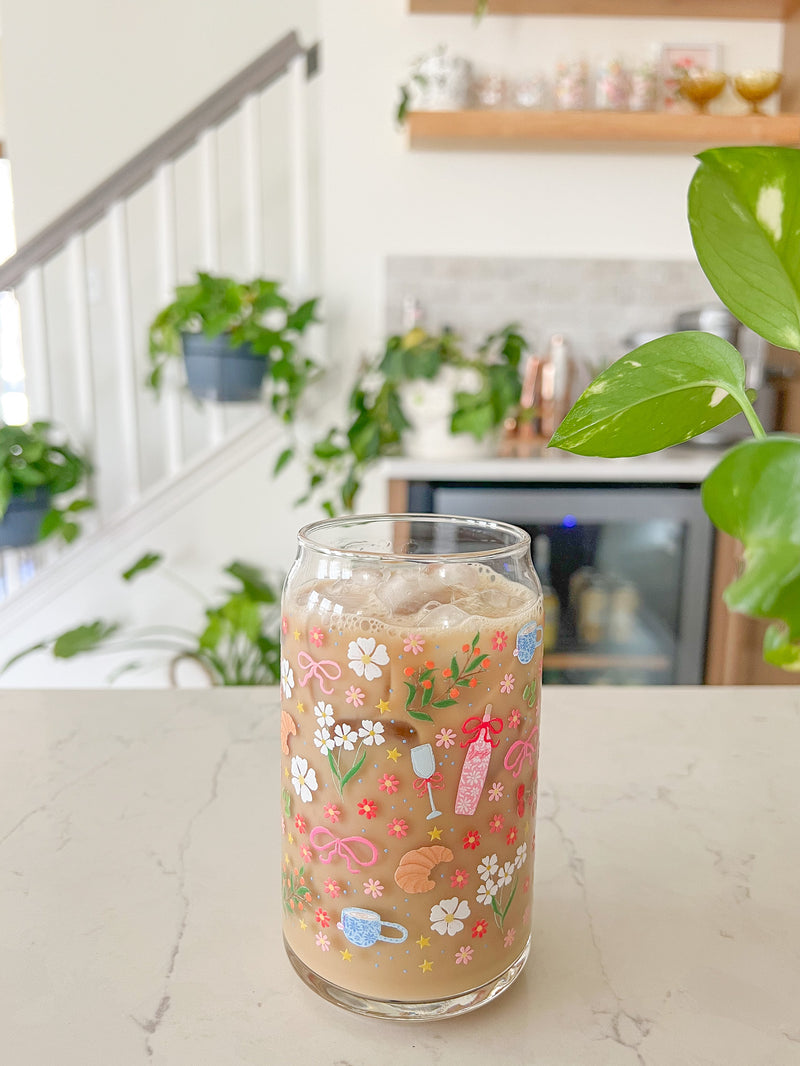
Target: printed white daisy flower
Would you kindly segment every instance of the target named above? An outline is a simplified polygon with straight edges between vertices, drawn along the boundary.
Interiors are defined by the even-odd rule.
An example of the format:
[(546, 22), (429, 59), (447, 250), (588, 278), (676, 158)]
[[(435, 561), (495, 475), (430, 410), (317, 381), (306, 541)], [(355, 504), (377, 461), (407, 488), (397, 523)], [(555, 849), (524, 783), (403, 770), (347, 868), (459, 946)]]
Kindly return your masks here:
[(497, 879), (498, 887), (504, 887), (511, 883), (512, 878), (516, 868), (514, 861), (507, 861), (498, 872)]
[(384, 744), (384, 734), (384, 725), (379, 722), (375, 722), (368, 720), (362, 720), (362, 725), (359, 731), (359, 736), (367, 746)]
[(335, 722), (332, 706), (321, 700), (314, 706), (314, 712), (320, 727), (332, 727)]
[(388, 664), (389, 658), (385, 644), (376, 645), (375, 637), (361, 637), (349, 643), (348, 650), (349, 667), (359, 676), (368, 681), (374, 680), (382, 675), (380, 667)]
[(336, 724), (334, 732), (334, 742), (336, 747), (343, 747), (347, 751), (354, 749), (356, 740), (358, 739), (358, 734), (346, 723)]
[(486, 881), (491, 879), (496, 875), (498, 868), (498, 858), (496, 854), (492, 854), (483, 858), (477, 869), (478, 873), (482, 880)]
[(322, 753), (326, 755), (335, 748), (335, 743), (328, 728), (324, 727), (320, 727), (315, 731), (313, 740), (315, 745)]
[(515, 865), (517, 869), (521, 868), (524, 864), (527, 858), (527, 843), (523, 842), (517, 849), (516, 854)]
[(450, 899), (445, 899), (431, 908), (430, 914), (431, 928), (441, 935), (454, 936), (464, 928), (464, 923), (461, 919), (467, 918), (471, 913), (468, 902), (459, 900), (457, 896)]
[(316, 771), (308, 766), (308, 761), (300, 756), (294, 756), (291, 761), (291, 780), (297, 794), (303, 802), (311, 802), (313, 793), (318, 789), (318, 783), (316, 777)]
[(281, 692), (286, 698), (290, 700), (295, 683), (294, 675), (288, 659), (282, 658), (280, 665), (280, 682)]
[(498, 890), (497, 884), (491, 880), (487, 880), (480, 885), (477, 894), (477, 902), (486, 905), (490, 905), (493, 897), (495, 896)]

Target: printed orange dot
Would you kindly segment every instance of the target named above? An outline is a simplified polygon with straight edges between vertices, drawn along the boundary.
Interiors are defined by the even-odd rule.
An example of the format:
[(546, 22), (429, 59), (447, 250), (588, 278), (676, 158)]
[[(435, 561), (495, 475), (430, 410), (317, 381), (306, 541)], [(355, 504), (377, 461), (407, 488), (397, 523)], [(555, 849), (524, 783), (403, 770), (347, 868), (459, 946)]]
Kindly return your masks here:
[(434, 662), (430, 660), (426, 660), (424, 664), (426, 668), (431, 669), (434, 667)]
[(403, 673), (407, 676), (411, 676), (414, 672), (414, 668), (410, 667), (406, 667)]
[(477, 686), (477, 679), (475, 678), (471, 678), (469, 682), (470, 687), (473, 688)]
[(443, 677), (448, 678), (452, 677), (452, 670), (449, 668), (447, 668), (443, 670)]
[(298, 910), (303, 910), (303, 902), (301, 901), (302, 902), (298, 902)]
[(480, 666), (484, 669), (488, 669), (490, 664), (489, 660), (487, 658)]
[(449, 694), (451, 698), (457, 698), (459, 694), (459, 691), (457, 687), (455, 687), (450, 690)]
[(463, 646), (462, 644), (462, 650), (463, 652), (467, 652), (470, 650), (470, 646), (468, 644), (464, 644)]
[(426, 680), (422, 682), (422, 687), (426, 689), (430, 689), (432, 686), (432, 681), (430, 680)]
[(474, 649), (474, 653), (476, 656), (481, 654), (481, 650), (479, 646)]

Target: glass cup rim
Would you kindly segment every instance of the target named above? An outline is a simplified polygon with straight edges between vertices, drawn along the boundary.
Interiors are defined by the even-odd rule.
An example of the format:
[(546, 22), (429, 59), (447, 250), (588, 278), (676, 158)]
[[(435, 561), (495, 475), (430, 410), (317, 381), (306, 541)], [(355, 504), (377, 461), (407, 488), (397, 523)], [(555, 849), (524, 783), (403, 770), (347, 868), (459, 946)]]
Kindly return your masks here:
[[(445, 559), (463, 562), (521, 555), (530, 551), (531, 536), (522, 528), (512, 524), (492, 519), (466, 516), (417, 513), (373, 513), (369, 514), (341, 516), (319, 520), (305, 525), (298, 532), (298, 541), (301, 546), (327, 556), (342, 558), (361, 558), (396, 563), (428, 562)], [(503, 534), (509, 538), (508, 542), (497, 546), (469, 551), (421, 553), (406, 553), (330, 546), (314, 539), (314, 532), (339, 525), (364, 525), (381, 522), (409, 522), (467, 527), (493, 533)]]

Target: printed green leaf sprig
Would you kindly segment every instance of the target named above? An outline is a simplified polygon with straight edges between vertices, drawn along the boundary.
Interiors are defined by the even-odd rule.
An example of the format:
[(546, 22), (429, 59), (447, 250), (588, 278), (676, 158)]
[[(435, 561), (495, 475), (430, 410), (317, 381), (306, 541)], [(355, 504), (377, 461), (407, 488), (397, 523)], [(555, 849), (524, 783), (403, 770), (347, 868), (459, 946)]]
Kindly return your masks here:
[(480, 634), (476, 633), (471, 643), (462, 645), (464, 660), (460, 665), (456, 654), (452, 656), (449, 666), (444, 668), (436, 667), (430, 659), (419, 668), (407, 667), (405, 673), (409, 679), (405, 683), (407, 690), (405, 709), (409, 716), (415, 719), (432, 722), (432, 715), (421, 709), (430, 706), (436, 709), (443, 709), (454, 705), (458, 702), (459, 690), (466, 687), (476, 687), (478, 674), (484, 668), (489, 657), (477, 647)]
[[(550, 445), (580, 454), (613, 457), (638, 455), (681, 444), (743, 411), (755, 438), (733, 446), (702, 484), (702, 502), (713, 525), (743, 542), (743, 570), (723, 594), (729, 608), (753, 617), (773, 620), (764, 637), (764, 660), (786, 669), (800, 670), (800, 436), (766, 433), (753, 408), (754, 393), (745, 389), (744, 365), (737, 350), (723, 339), (701, 332), (684, 332), (654, 340), (625, 355), (597, 377), (580, 396), (550, 441)], [(800, 352), (800, 150), (775, 147), (716, 148), (702, 153), (688, 194), (688, 216), (697, 259), (719, 298), (742, 323), (773, 344)]]

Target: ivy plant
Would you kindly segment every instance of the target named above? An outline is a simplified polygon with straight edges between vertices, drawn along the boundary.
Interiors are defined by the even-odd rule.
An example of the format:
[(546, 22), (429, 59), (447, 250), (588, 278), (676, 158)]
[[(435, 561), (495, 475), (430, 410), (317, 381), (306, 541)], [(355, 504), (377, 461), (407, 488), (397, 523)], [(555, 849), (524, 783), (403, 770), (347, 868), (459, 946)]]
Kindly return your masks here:
[[(580, 454), (612, 457), (638, 455), (683, 443), (743, 410), (754, 436), (729, 449), (702, 485), (702, 503), (713, 524), (743, 544), (743, 570), (724, 592), (729, 608), (756, 618), (772, 619), (764, 638), (764, 659), (787, 669), (800, 670), (800, 437), (782, 433), (766, 434), (753, 408), (754, 393), (745, 389), (744, 365), (738, 351), (724, 340), (702, 332), (684, 332), (654, 340), (625, 355), (596, 378), (580, 396), (550, 441), (550, 445)], [(800, 352), (800, 150), (775, 147), (717, 148), (701, 153), (688, 195), (688, 217), (698, 261), (720, 299), (740, 321), (774, 345)]]
[[(455, 391), (449, 425), (452, 433), (467, 433), (480, 440), (499, 427), (519, 403), (521, 388), (519, 363), (529, 344), (513, 324), (489, 335), (475, 353), (468, 350), (455, 332), (429, 334), (419, 328), (388, 338), (383, 353), (361, 365), (349, 396), (345, 425), (337, 425), (312, 445), (307, 461), (308, 487), (298, 504), (318, 496), (324, 511), (331, 516), (341, 510), (350, 511), (354, 507), (365, 471), (381, 457), (401, 453), (404, 433), (410, 425), (402, 406), (401, 388), (404, 384), (422, 380), (433, 381), (445, 366), (474, 371), (477, 387), (474, 391)], [(296, 447), (289, 447), (280, 454), (274, 471), (279, 472), (295, 455)]]

